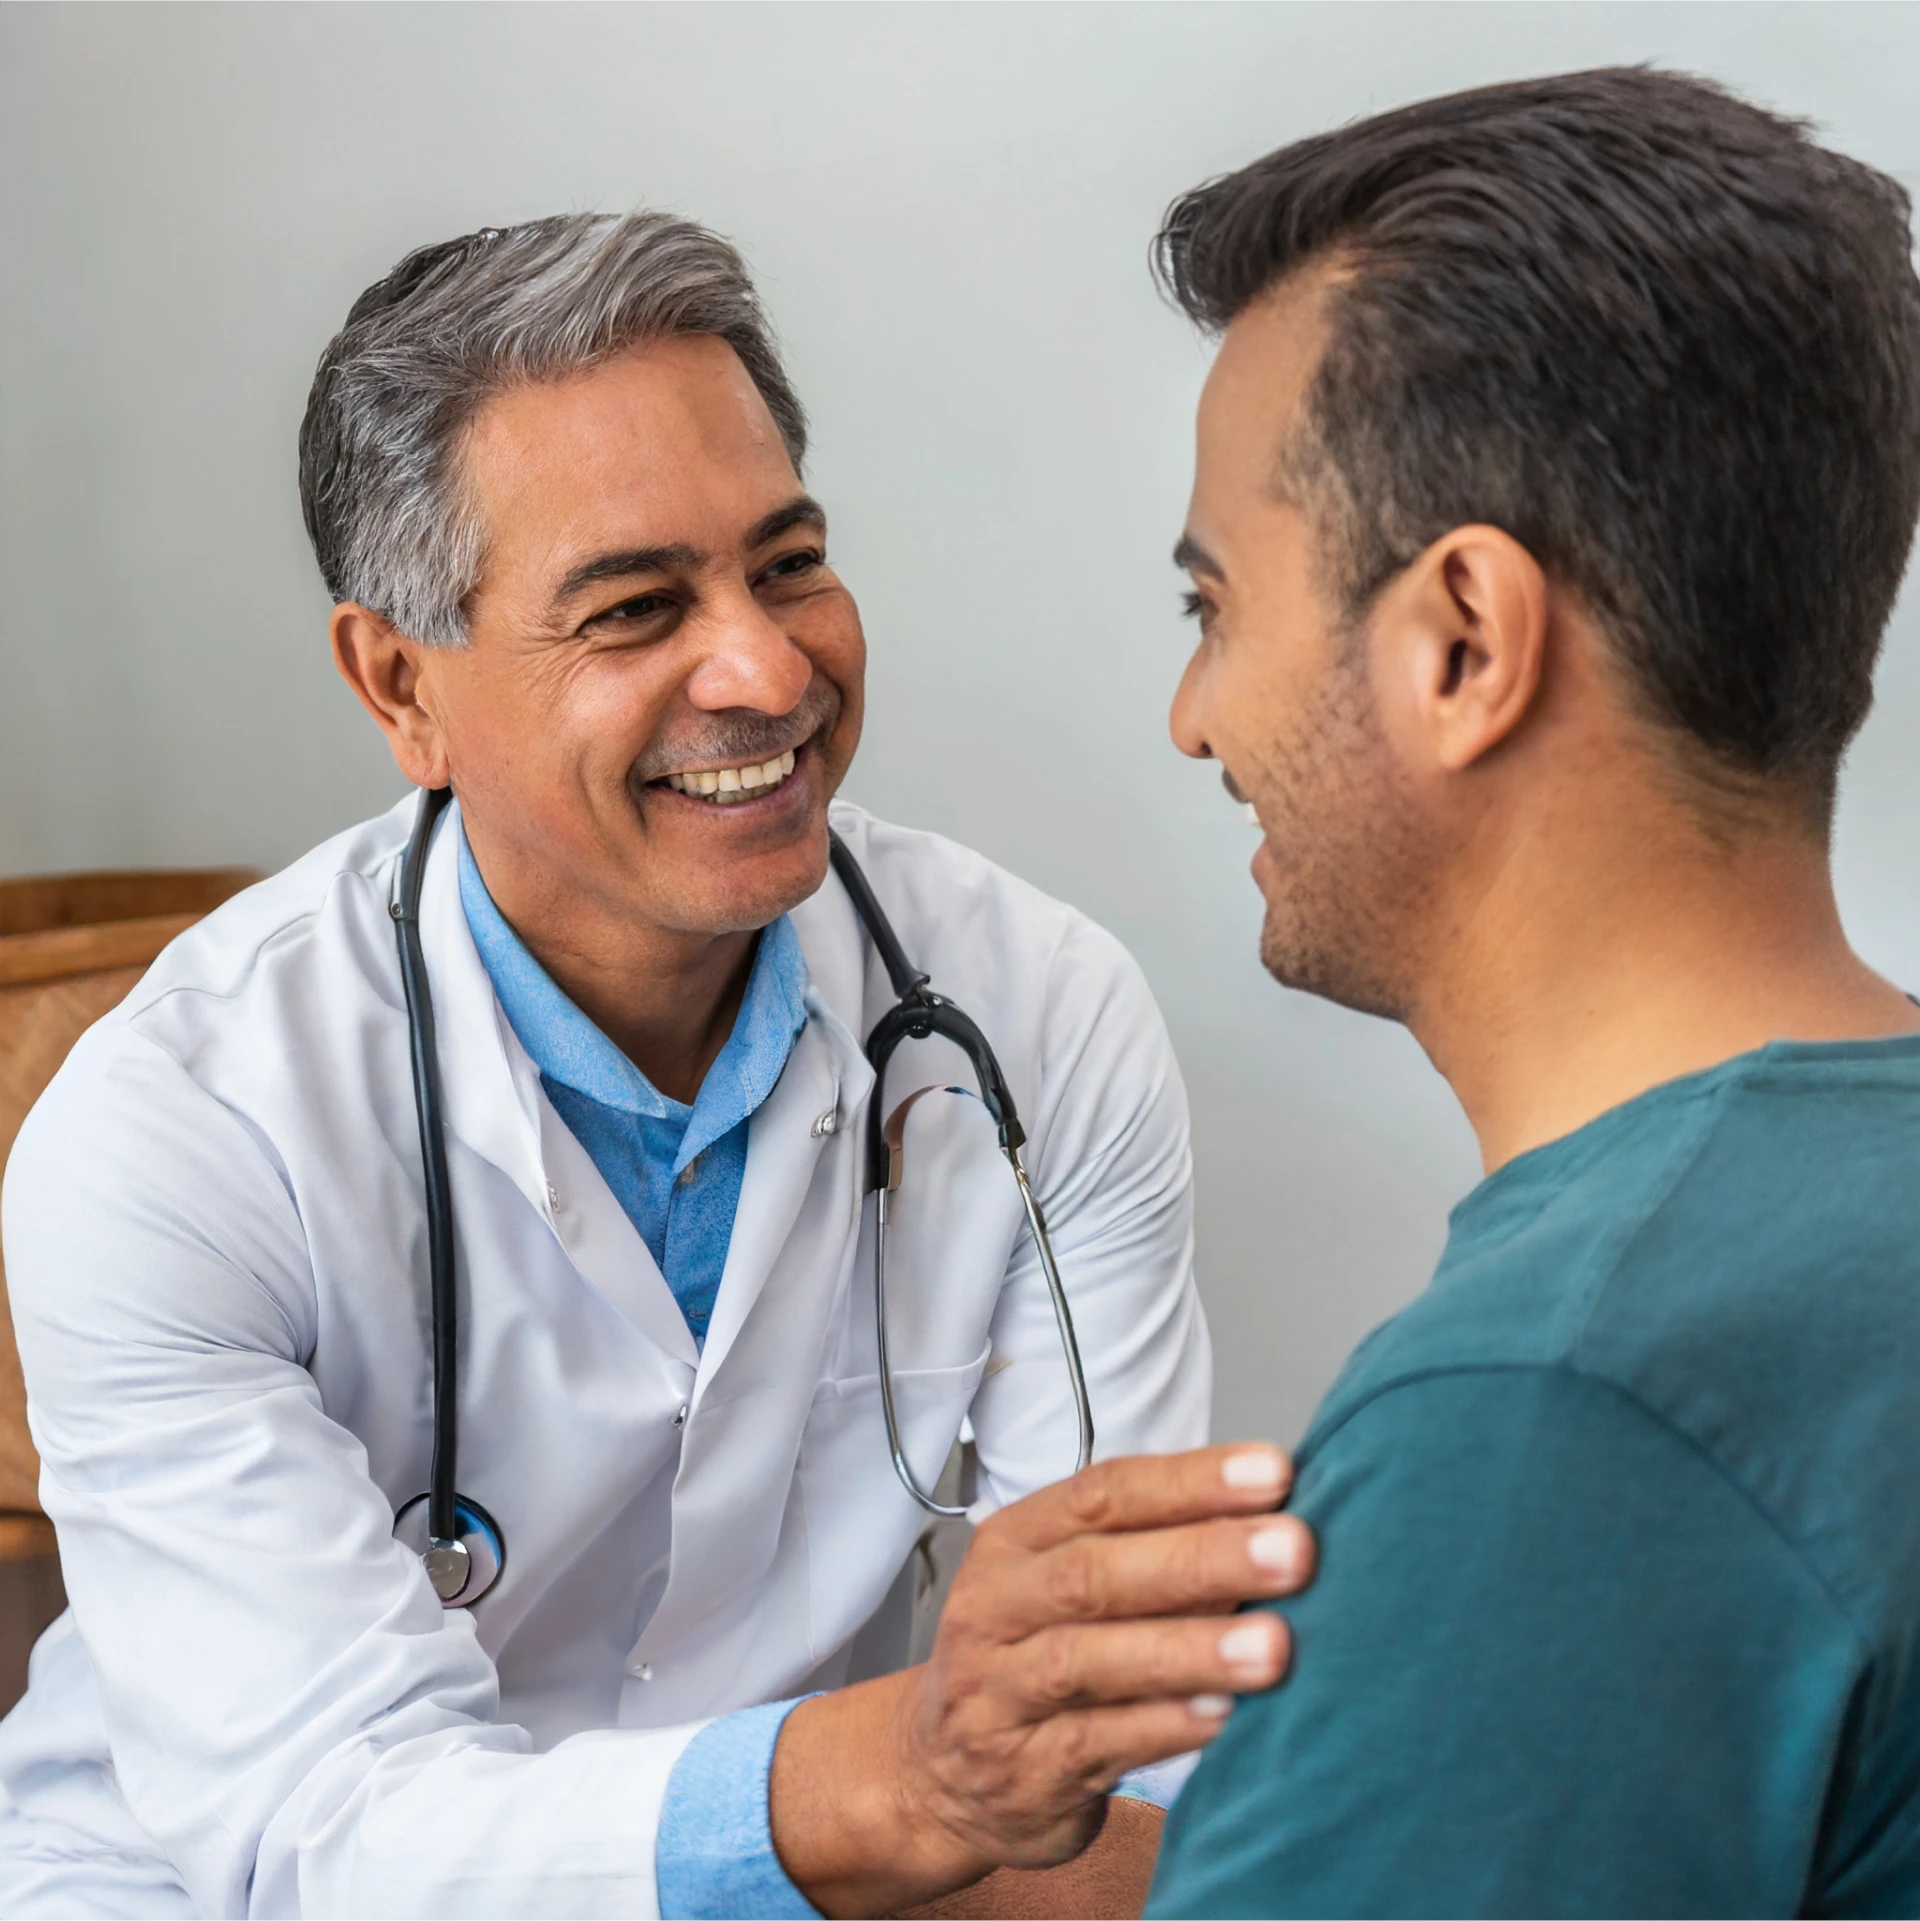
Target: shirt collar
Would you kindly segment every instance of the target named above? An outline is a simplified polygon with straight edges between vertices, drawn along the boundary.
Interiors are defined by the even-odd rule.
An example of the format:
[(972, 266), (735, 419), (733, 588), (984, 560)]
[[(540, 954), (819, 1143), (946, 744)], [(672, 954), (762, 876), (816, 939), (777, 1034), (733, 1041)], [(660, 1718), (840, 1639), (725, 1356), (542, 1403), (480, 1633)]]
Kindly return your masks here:
[(543, 1077), (575, 1090), (607, 1108), (684, 1125), (675, 1171), (756, 1111), (774, 1087), (808, 1018), (805, 1001), (809, 980), (805, 957), (789, 917), (782, 915), (761, 932), (743, 1001), (728, 1039), (712, 1064), (692, 1107), (664, 1095), (561, 989), (525, 946), (491, 898), (474, 860), (456, 809), (459, 891), (472, 938), (508, 1021)]

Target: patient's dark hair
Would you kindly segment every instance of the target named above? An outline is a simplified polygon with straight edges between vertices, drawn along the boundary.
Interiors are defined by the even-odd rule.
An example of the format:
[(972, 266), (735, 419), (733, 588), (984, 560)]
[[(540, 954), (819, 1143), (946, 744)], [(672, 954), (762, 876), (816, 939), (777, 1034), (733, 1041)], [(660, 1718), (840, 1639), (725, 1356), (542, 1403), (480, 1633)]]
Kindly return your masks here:
[(1908, 194), (1888, 176), (1815, 144), (1807, 129), (1691, 76), (1614, 68), (1489, 87), (1421, 103), (1291, 145), (1176, 200), (1154, 245), (1160, 280), (1195, 322), (1216, 332), (1284, 277), (1308, 264), (1340, 264), (1328, 292), (1329, 343), (1278, 481), (1316, 515), (1344, 611), (1357, 618), (1391, 576), (1454, 525), (1499, 525), (1584, 598), (1611, 639), (1648, 714), (1704, 743), (1719, 770), (1790, 781), (1824, 820), (1843, 751), (1870, 709), (1872, 669), (1920, 511), (1920, 287), (1912, 267)]

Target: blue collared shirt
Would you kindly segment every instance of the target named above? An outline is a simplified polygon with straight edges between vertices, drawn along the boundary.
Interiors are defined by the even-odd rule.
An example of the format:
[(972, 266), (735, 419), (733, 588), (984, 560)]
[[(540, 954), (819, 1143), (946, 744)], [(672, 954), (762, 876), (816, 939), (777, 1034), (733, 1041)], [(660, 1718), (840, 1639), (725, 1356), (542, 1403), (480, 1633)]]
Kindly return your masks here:
[(506, 1017), (541, 1074), (543, 1087), (559, 1116), (584, 1147), (654, 1257), (697, 1340), (704, 1339), (729, 1249), (747, 1158), (748, 1122), (776, 1085), (806, 1020), (807, 969), (797, 936), (786, 915), (763, 929), (735, 1025), (690, 1106), (663, 1094), (563, 992), (523, 944), (492, 901), (461, 829), (458, 844), (461, 899), (472, 935)]

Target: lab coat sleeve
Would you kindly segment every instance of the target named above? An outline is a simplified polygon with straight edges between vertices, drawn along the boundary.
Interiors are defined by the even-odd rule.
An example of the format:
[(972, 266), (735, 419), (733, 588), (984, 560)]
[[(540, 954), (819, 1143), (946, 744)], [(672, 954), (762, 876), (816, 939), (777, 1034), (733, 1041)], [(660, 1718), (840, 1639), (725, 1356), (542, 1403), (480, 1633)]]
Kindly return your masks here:
[(656, 1914), (654, 1831), (667, 1779), (695, 1729), (584, 1733), (536, 1755), (524, 1730), (497, 1722), (498, 1679), (466, 1613), (441, 1611), (416, 1559), (391, 1539), (392, 1514), (356, 1438), (326, 1414), (305, 1361), (324, 1340), (295, 1194), (265, 1139), (127, 1023), (111, 1021), (84, 1040), (26, 1124), (6, 1173), (4, 1224), (7, 1272), (42, 1468), (42, 1501), (57, 1526), (71, 1608), (99, 1684), (117, 1780), (134, 1815), (171, 1859), (204, 1915)]
[[(1208, 1440), (1212, 1352), (1193, 1272), (1192, 1170), (1186, 1097), (1165, 1024), (1136, 962), (1112, 936), (1076, 915), (1052, 956), (1044, 1005), (1038, 1090), (1015, 1090), (1029, 1127), (1028, 1166), (1049, 1226), (1085, 1363), (1098, 1458), (1196, 1447)], [(1068, 1377), (1038, 1251), (1023, 1229), (992, 1321), (989, 1366), (969, 1414), (982, 1471), (975, 1520), (1071, 1470), (1078, 1441)]]

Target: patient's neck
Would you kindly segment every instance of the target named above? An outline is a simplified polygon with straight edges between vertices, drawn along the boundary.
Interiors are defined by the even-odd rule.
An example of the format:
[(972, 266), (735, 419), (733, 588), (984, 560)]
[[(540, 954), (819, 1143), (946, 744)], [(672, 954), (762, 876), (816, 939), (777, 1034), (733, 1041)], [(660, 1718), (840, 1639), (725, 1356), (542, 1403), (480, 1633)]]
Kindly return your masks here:
[(1475, 1129), (1489, 1173), (1518, 1154), (1565, 1135), (1637, 1094), (1779, 1039), (1810, 1041), (1880, 1037), (1920, 1029), (1920, 1009), (1853, 954), (1840, 924), (1823, 835), (1791, 814), (1732, 823), (1677, 804), (1670, 783), (1623, 779), (1608, 792), (1529, 811), (1561, 826), (1508, 835), (1455, 891), (1409, 1025), (1457, 1093)]

